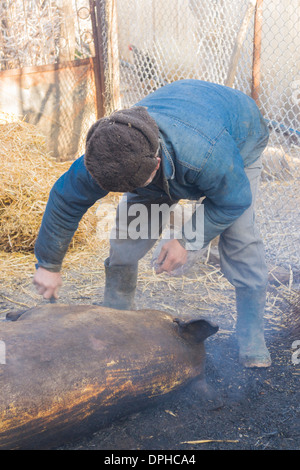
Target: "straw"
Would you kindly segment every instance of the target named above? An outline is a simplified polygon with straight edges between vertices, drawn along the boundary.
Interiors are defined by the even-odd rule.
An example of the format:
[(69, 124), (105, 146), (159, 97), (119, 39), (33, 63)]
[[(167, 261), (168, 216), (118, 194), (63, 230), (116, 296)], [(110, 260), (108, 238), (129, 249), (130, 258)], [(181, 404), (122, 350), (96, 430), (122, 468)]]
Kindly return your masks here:
[[(0, 252), (0, 294), (5, 302), (5, 312), (8, 304), (23, 303), (29, 306), (37, 305), (41, 300), (32, 287), (35, 260), (33, 249), (47, 201), (50, 189), (59, 176), (69, 168), (71, 162), (58, 162), (52, 158), (47, 149), (45, 138), (38, 132), (36, 127), (14, 116), (1, 114), (0, 119)], [(151, 252), (139, 264), (138, 290), (143, 299), (156, 300), (155, 292), (170, 293), (176, 299), (184, 299), (184, 311), (202, 315), (226, 311), (235, 321), (235, 304), (234, 289), (223, 275), (219, 266), (208, 263), (210, 252), (203, 261), (199, 261), (187, 275), (176, 278), (165, 274), (157, 275), (151, 267)], [(96, 208), (92, 207), (87, 212), (81, 222), (72, 242), (63, 264), (64, 283), (69, 293), (68, 301), (91, 301), (99, 295), (99, 289), (104, 287), (105, 279), (103, 263), (109, 252), (109, 244), (108, 237), (101, 240), (97, 237), (97, 224), (99, 220), (96, 213)], [(292, 295), (292, 275), (288, 287), (278, 281), (278, 286), (268, 292), (266, 315), (271, 328), (279, 329), (283, 327), (283, 300), (288, 298), (291, 303), (299, 305), (299, 299)], [(158, 306), (173, 314), (182, 314), (182, 307), (175, 301), (170, 303), (165, 297), (160, 296), (164, 300)], [(114, 211), (118, 204), (120, 193), (110, 194), (105, 198), (109, 203), (110, 210)], [(108, 230), (103, 225), (100, 230)]]

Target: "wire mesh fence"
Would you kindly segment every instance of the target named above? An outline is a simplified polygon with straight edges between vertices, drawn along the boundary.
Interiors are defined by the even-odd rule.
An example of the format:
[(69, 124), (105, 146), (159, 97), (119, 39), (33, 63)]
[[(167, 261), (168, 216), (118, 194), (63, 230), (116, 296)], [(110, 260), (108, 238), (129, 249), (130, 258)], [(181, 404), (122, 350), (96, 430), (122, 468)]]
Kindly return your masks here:
[(117, 0), (118, 42), (118, 54), (115, 58), (119, 65), (121, 107), (129, 107), (144, 96), (159, 87), (176, 80), (186, 78), (195, 78), (234, 87), (255, 98), (270, 128), (270, 142), (264, 154), (264, 166), (260, 197), (258, 202), (257, 215), (270, 263), (283, 265), (293, 273), (300, 271), (300, 246), (299, 242), (300, 224), (299, 210), (300, 194), (299, 190), (300, 134), (300, 74), (299, 34), (300, 26), (300, 2), (293, 0), (236, 1), (230, 0), (166, 0), (162, 3), (158, 0)]
[[(13, 69), (54, 64), (97, 57), (103, 88), (97, 91), (90, 75), (87, 89), (72, 70), (73, 64), (69, 64), (69, 72), (52, 82), (52, 88), (40, 89), (35, 82), (35, 90), (40, 99), (37, 106), (23, 106), (19, 114), (27, 114), (27, 119), (37, 123), (44, 117), (49, 122), (59, 119), (61, 153), (73, 143), (72, 155), (76, 156), (84, 150), (84, 140), (88, 127), (97, 117), (95, 98), (101, 96), (106, 114), (117, 108), (129, 107), (145, 95), (166, 84), (184, 78), (196, 78), (234, 87), (255, 98), (270, 128), (270, 142), (264, 154), (264, 168), (257, 214), (270, 263), (285, 265), (295, 273), (300, 271), (299, 246), (300, 219), (299, 215), (300, 105), (300, 0), (212, 0), (208, 2), (203, 0), (123, 0), (8, 0), (0, 2), (0, 76)], [(9, 84), (4, 97), (3, 86), (0, 95), (1, 106), (9, 100)], [(76, 138), (69, 132), (77, 108)], [(59, 97), (50, 106), (49, 95)], [(56, 115), (47, 110), (47, 105), (56, 109)], [(96, 72), (92, 61), (88, 74)], [(56, 132), (54, 127), (48, 126), (47, 133)], [(23, 95), (28, 94), (29, 81), (26, 91), (22, 84)], [(81, 103), (76, 109), (76, 102), (81, 99)], [(90, 105), (85, 105), (88, 96)]]
[(6, 0), (0, 2), (0, 18), (1, 22), (0, 37), (1, 48), (0, 53), (0, 70), (30, 66), (46, 65), (60, 61), (90, 57), (94, 55), (94, 47), (90, 16), (89, 5), (86, 0)]
[(83, 152), (86, 133), (96, 118), (95, 100), (96, 92), (95, 88), (93, 59), (95, 52), (90, 13), (89, 2), (84, 0), (7, 0), (0, 2), (0, 104), (3, 111), (23, 117), (29, 122), (38, 126), (47, 138), (49, 149), (54, 157), (60, 160), (70, 160), (77, 157)]

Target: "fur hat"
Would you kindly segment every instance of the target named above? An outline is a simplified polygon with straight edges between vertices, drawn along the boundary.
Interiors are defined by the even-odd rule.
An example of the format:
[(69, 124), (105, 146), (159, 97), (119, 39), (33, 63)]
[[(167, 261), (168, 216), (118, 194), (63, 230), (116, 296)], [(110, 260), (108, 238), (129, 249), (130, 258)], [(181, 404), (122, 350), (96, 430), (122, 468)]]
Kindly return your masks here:
[(134, 107), (132, 108), (114, 112), (111, 116), (100, 119), (89, 129), (86, 140), (85, 164), (87, 169), (99, 185), (99, 186), (108, 191), (123, 192), (129, 192), (139, 187), (143, 186), (154, 170), (157, 164), (157, 160), (155, 156), (159, 146), (159, 133), (157, 124), (150, 116), (145, 107)]

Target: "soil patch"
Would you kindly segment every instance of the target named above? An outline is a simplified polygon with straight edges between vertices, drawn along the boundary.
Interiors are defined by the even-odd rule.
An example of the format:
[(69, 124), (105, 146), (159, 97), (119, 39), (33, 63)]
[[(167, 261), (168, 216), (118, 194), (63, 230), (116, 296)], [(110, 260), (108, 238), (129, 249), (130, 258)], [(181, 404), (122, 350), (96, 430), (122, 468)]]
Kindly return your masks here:
[[(158, 276), (146, 275), (146, 264), (142, 264), (137, 295), (137, 307), (159, 309), (183, 318), (201, 316), (211, 319), (220, 326), (219, 332), (206, 341), (207, 356), (206, 379), (214, 394), (207, 397), (196, 395), (190, 385), (164, 398), (157, 404), (112, 424), (109, 428), (101, 429), (89, 437), (68, 445), (62, 445), (61, 449), (102, 450), (202, 450), (206, 449), (261, 450), (298, 450), (300, 446), (300, 393), (299, 386), (300, 368), (297, 360), (300, 356), (293, 347), (295, 339), (293, 324), (288, 321), (291, 306), (270, 287), (266, 316), (266, 340), (272, 356), (272, 366), (267, 369), (245, 369), (238, 362), (238, 353), (235, 335), (235, 317), (233, 289), (220, 276), (210, 285), (202, 272), (214, 272), (214, 267), (195, 266), (189, 277), (171, 280), (164, 275)], [(82, 266), (69, 264), (64, 273), (65, 283), (62, 289), (60, 301), (71, 304), (101, 302), (103, 298), (104, 275), (102, 258), (94, 255)], [(6, 312), (41, 303), (32, 286), (32, 272), (27, 271), (26, 276), (21, 274), (1, 289), (0, 306), (0, 318)], [(217, 270), (214, 275), (221, 276)]]

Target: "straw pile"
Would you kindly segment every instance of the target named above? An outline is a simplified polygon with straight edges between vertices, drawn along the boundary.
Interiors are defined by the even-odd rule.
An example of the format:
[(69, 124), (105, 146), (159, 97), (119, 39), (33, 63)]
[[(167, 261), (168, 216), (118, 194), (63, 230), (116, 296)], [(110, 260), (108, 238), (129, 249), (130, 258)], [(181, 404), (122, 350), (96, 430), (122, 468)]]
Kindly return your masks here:
[[(35, 126), (8, 115), (1, 114), (0, 120), (0, 250), (7, 252), (19, 252), (26, 253), (33, 252), (35, 242), (48, 198), (50, 189), (59, 176), (63, 174), (70, 166), (70, 162), (57, 162), (52, 158), (47, 150), (44, 136), (40, 135)], [(85, 244), (88, 237), (86, 236), (96, 224), (96, 215), (91, 210), (83, 220), (74, 239), (73, 246), (79, 243)]]
[[(7, 305), (15, 304), (30, 307), (40, 302), (40, 297), (34, 290), (32, 283), (35, 259), (33, 253), (34, 244), (52, 185), (61, 174), (69, 168), (70, 162), (56, 162), (47, 152), (44, 137), (40, 135), (35, 126), (8, 116), (0, 117), (0, 252), (0, 282), (3, 292), (0, 291), (0, 316), (8, 309)], [(165, 309), (171, 313), (178, 315), (183, 311), (201, 314), (216, 314), (216, 307), (221, 312), (227, 312), (234, 321), (235, 304), (233, 288), (222, 274), (219, 266), (209, 264), (207, 260), (197, 264), (187, 276), (173, 278), (166, 275), (157, 276), (150, 265), (151, 252), (140, 263), (138, 287), (142, 303), (149, 304), (153, 300), (155, 308)], [(94, 299), (98, 300), (99, 289), (103, 288), (105, 279), (103, 261), (108, 256), (109, 244), (108, 239), (98, 240), (96, 227), (100, 216), (102, 231), (106, 229), (100, 213), (91, 207), (82, 220), (64, 263), (64, 288), (62, 292), (62, 302), (90, 302)], [(278, 289), (268, 293), (267, 316), (271, 326), (277, 328), (281, 327), (281, 300), (287, 296), (282, 294), (291, 291), (291, 284), (287, 287), (280, 283)], [(120, 193), (111, 193), (105, 199), (110, 202), (112, 212), (119, 201)], [(184, 298), (184, 306), (177, 300)]]
[(22, 121), (6, 122), (3, 118), (0, 122), (0, 157), (1, 161), (0, 170), (0, 249), (8, 252), (32, 251), (38, 230), (48, 197), (49, 191), (56, 178), (66, 169), (66, 165), (56, 164), (47, 152), (44, 137), (39, 134), (34, 126)]

